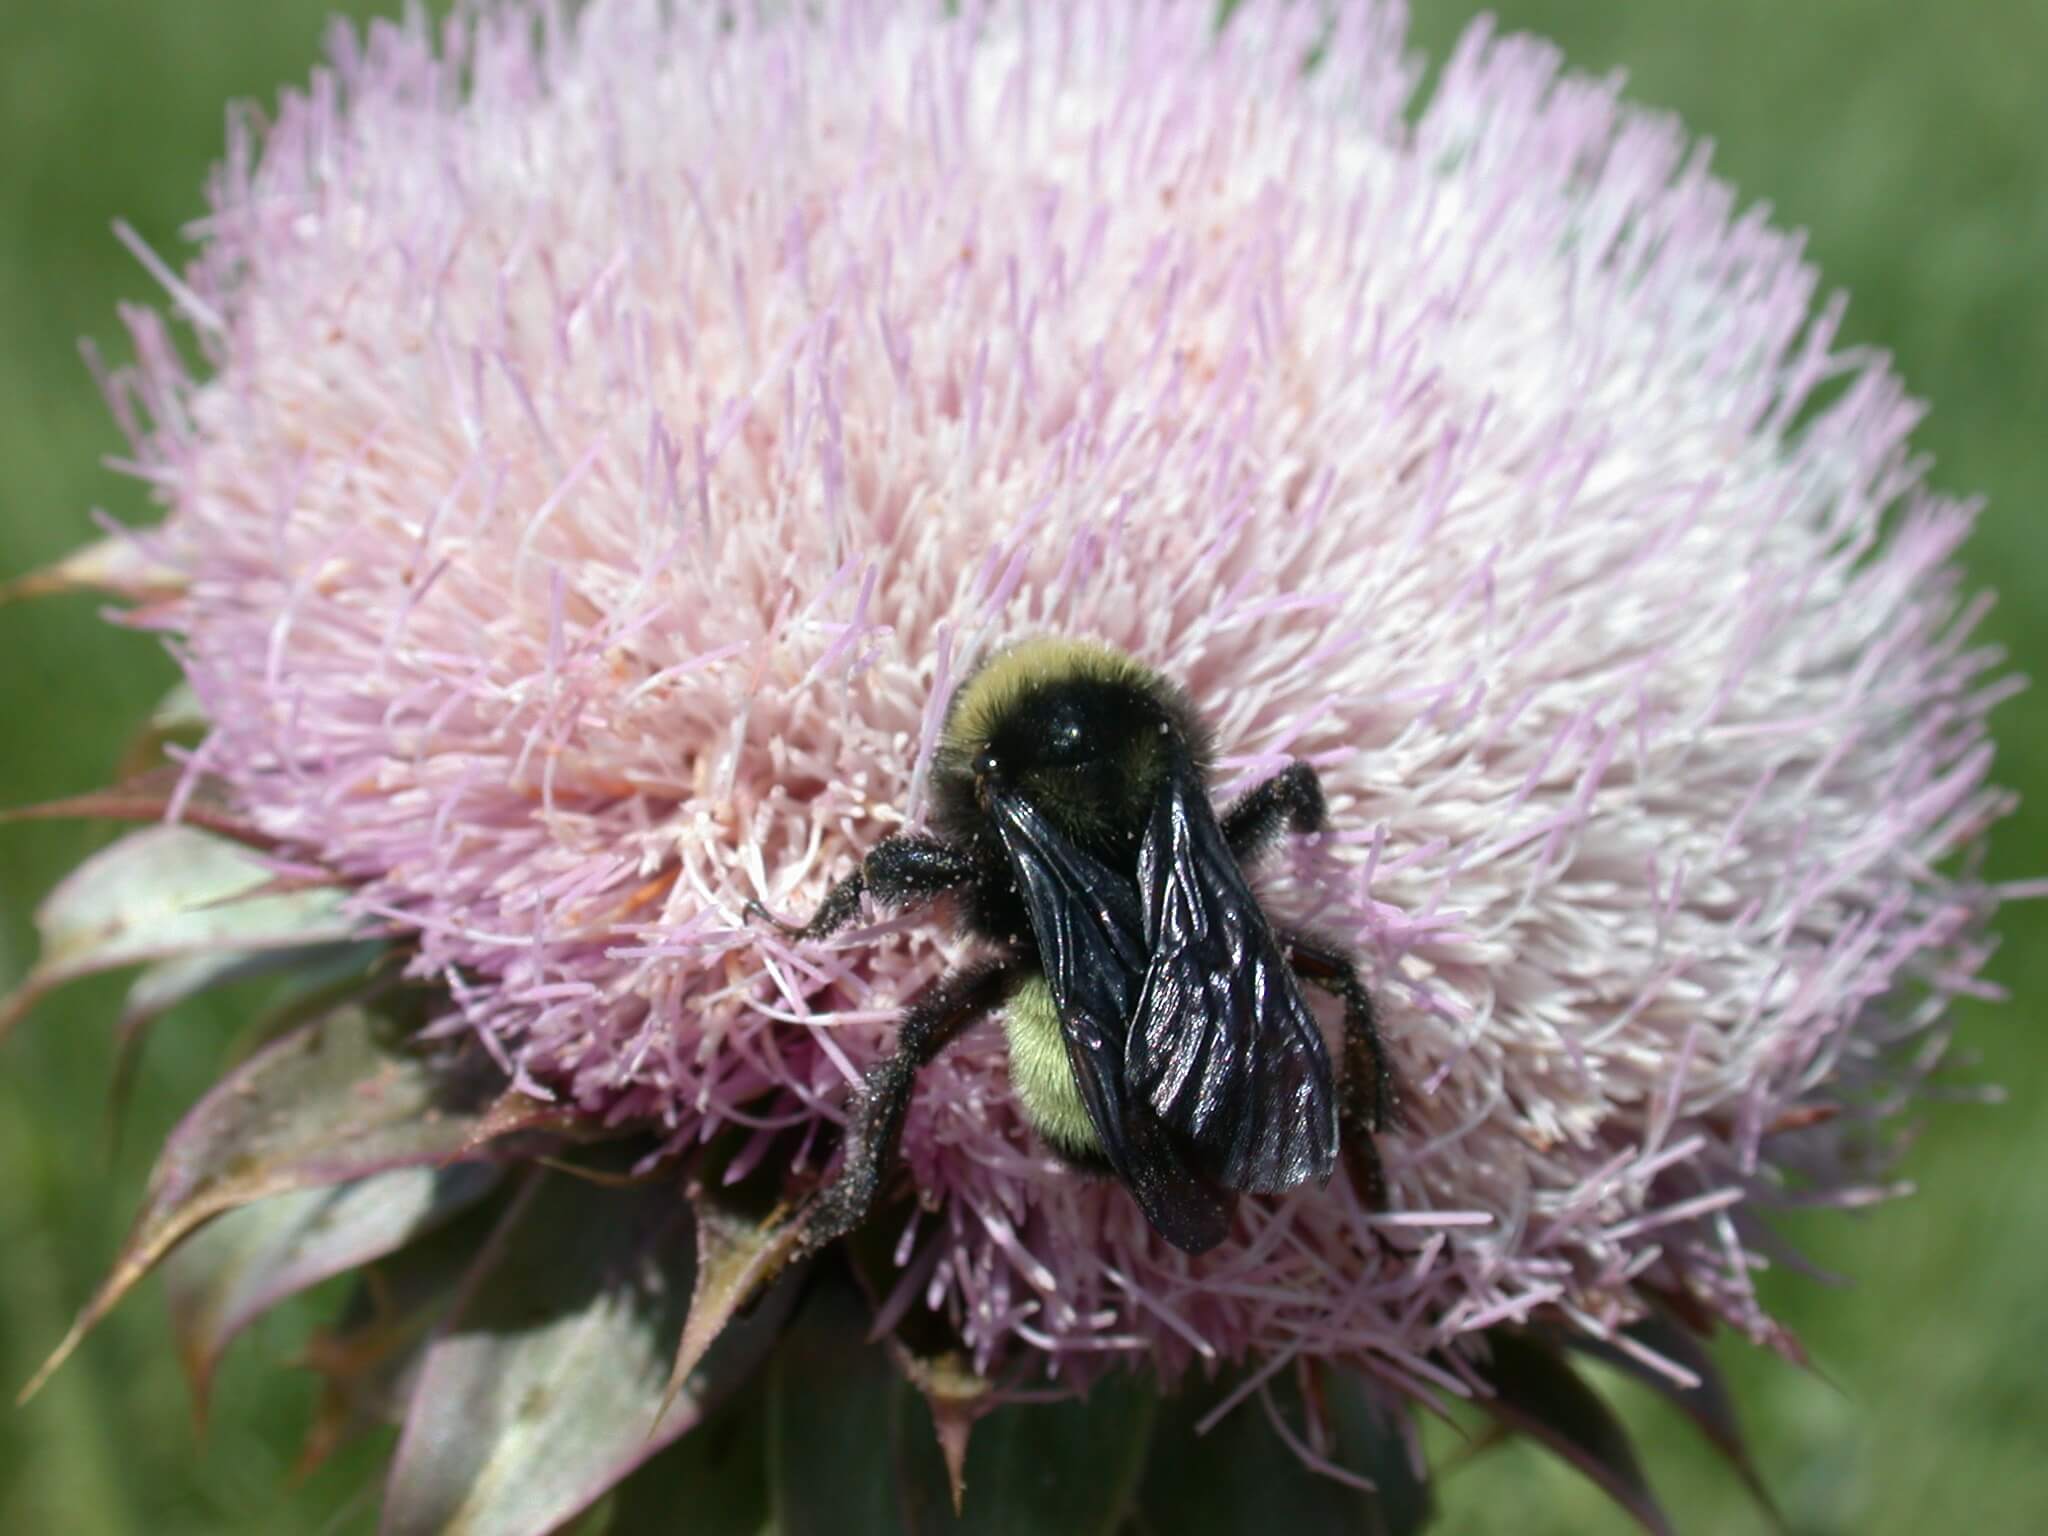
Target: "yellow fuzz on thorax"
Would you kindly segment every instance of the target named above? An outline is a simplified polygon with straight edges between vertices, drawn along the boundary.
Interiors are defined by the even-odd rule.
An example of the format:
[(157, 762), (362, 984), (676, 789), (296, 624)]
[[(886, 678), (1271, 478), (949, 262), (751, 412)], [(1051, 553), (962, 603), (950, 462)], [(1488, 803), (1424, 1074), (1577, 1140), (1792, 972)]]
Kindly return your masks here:
[(1132, 658), (1099, 642), (1056, 636), (1030, 638), (996, 654), (960, 688), (947, 721), (941, 750), (957, 758), (971, 758), (989, 738), (997, 722), (1031, 689), (1039, 685), (1079, 677), (1146, 687), (1154, 682), (1153, 674)]
[(1007, 1004), (1003, 1020), (1009, 1048), (1009, 1071), (1013, 1091), (1039, 1134), (1056, 1149), (1075, 1156), (1100, 1155), (1100, 1146), (1070, 1066), (1056, 1005), (1045, 978), (1034, 975), (1016, 990)]

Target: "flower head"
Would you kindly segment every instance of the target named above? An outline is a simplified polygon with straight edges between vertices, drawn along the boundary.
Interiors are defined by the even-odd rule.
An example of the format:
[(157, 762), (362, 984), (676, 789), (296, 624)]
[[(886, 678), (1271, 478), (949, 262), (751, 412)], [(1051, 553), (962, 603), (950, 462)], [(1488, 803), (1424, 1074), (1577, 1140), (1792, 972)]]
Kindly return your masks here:
[(1335, 830), (1264, 865), (1266, 902), (1360, 955), (1402, 1093), (1378, 1210), (1342, 1180), (1244, 1204), (1233, 1240), (1197, 1261), (1162, 1242), (1116, 1183), (1078, 1177), (1035, 1142), (1010, 1093), (1000, 1030), (973, 1031), (922, 1074), (903, 1142), (917, 1204), (895, 1237), (893, 1309), (942, 1313), (984, 1364), (1023, 1359), (1082, 1383), (1113, 1362), (1345, 1357), (1402, 1388), (1459, 1387), (1465, 1344), (1502, 1322), (1549, 1317), (1602, 1337), (1662, 1295), (1773, 1338), (1750, 1282), (1772, 1204), (1861, 1200), (1882, 1187), (1885, 1122), (1937, 1056), (1945, 1002), (1973, 984), (1991, 892), (1955, 870), (1999, 811), (1982, 721), (1999, 688), (1951, 562), (1971, 509), (1925, 490), (1905, 439), (1918, 413), (1882, 360), (1842, 351), (1796, 239), (1743, 211), (1672, 121), (1629, 109), (1534, 42), (1471, 32), (1423, 101), (1396, 7), (1241, 4), (1216, 36), (1202, 7), (1103, 0), (966, 10), (847, 2), (772, 21), (630, 0), (594, 0), (574, 17), (511, 0), (448, 27), (379, 27), (265, 130), (234, 138), (196, 264), (173, 290), (207, 357), (191, 377), (153, 320), (120, 397), (167, 515), (148, 545), (184, 590), (155, 608), (212, 726), (197, 755), (267, 836), (345, 877), (452, 1000), (438, 1030), (477, 1037), (528, 1092), (609, 1122), (652, 1122), (674, 1151), (747, 1127), (736, 1169), (829, 1159), (832, 1126), (906, 998), (964, 952), (942, 920), (916, 913), (809, 947), (743, 921), (748, 900), (804, 911), (880, 837), (923, 818), (932, 751), (951, 688), (994, 645), (1033, 632), (1106, 641), (1180, 683), (1216, 732), (1221, 798), (1298, 758), (1319, 767)]

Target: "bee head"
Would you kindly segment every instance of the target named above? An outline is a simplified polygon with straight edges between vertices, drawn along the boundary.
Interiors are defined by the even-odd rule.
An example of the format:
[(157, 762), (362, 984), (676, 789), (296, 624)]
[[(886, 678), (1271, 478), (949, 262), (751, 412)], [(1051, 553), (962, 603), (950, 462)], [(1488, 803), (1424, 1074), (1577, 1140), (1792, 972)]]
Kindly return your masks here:
[(964, 834), (988, 810), (994, 795), (1013, 794), (1030, 800), (1070, 836), (1107, 853), (1133, 850), (1173, 752), (1184, 751), (1201, 763), (1200, 740), (1184, 701), (1166, 681), (1121, 653), (1086, 642), (1047, 638), (1032, 640), (998, 653), (960, 686), (951, 702), (935, 776), (942, 819)]

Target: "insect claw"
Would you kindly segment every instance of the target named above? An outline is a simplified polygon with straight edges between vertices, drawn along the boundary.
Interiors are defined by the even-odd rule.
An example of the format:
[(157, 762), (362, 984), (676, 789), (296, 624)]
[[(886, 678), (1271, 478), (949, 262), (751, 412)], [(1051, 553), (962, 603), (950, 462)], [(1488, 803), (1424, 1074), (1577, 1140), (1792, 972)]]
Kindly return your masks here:
[(766, 922), (787, 938), (795, 939), (801, 937), (805, 931), (802, 926), (789, 923), (779, 918), (757, 899), (750, 899), (744, 904), (743, 913), (748, 920), (759, 919)]

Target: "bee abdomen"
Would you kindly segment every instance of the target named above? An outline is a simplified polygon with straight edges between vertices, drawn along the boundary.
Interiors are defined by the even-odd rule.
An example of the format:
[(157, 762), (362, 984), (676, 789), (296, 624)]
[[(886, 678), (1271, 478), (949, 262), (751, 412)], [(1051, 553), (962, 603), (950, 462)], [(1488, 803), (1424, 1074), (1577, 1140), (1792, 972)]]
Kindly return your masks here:
[(1008, 1043), (1009, 1069), (1013, 1091), (1035, 1129), (1056, 1153), (1080, 1161), (1099, 1164), (1103, 1154), (1070, 1064), (1057, 1006), (1044, 975), (1035, 973), (1019, 986), (1006, 1005), (1003, 1020)]

